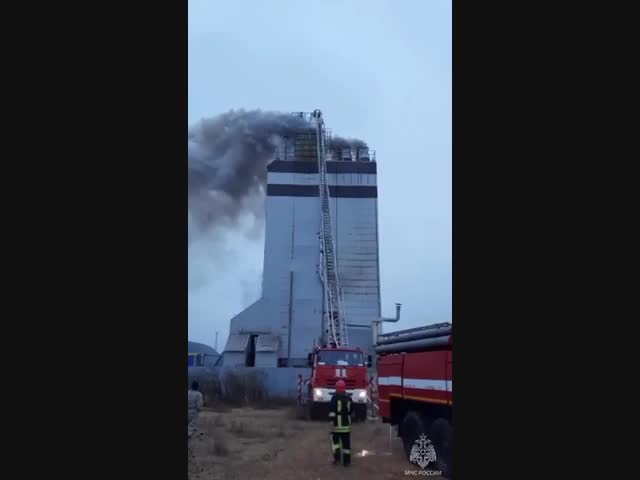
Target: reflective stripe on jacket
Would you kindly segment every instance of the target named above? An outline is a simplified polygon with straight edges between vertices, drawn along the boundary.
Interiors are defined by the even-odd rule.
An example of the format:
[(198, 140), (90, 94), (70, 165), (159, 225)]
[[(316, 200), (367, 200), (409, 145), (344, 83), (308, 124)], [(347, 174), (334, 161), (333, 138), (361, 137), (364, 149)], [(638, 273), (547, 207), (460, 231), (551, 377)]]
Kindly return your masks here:
[(352, 407), (351, 397), (345, 394), (341, 394), (335, 393), (331, 399), (329, 413), (329, 420), (333, 422), (333, 432), (350, 432)]

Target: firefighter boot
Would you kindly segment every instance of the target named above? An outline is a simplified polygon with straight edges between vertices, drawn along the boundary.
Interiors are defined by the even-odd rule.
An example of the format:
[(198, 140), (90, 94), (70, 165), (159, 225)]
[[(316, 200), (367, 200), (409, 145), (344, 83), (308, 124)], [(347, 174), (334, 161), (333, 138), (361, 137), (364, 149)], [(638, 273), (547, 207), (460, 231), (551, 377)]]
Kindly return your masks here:
[(338, 465), (340, 462), (340, 455), (341, 455), (339, 438), (337, 434), (333, 433), (331, 433), (331, 439), (332, 445), (331, 443), (333, 458), (333, 465)]
[(347, 468), (350, 464), (351, 459), (350, 442), (350, 433), (342, 434), (341, 443), (341, 449), (343, 464)]

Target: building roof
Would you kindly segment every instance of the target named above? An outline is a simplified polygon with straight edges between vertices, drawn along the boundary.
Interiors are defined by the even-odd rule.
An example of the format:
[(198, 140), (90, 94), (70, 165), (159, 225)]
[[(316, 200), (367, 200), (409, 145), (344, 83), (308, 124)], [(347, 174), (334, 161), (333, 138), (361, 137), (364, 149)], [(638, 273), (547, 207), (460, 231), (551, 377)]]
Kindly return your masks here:
[(279, 347), (279, 339), (277, 336), (268, 334), (259, 335), (256, 344), (256, 352), (277, 352)]
[(248, 334), (230, 334), (227, 341), (224, 352), (246, 352), (250, 335)]
[(203, 353), (209, 355), (219, 355), (219, 353), (213, 348), (207, 345), (200, 343), (188, 341), (188, 353)]

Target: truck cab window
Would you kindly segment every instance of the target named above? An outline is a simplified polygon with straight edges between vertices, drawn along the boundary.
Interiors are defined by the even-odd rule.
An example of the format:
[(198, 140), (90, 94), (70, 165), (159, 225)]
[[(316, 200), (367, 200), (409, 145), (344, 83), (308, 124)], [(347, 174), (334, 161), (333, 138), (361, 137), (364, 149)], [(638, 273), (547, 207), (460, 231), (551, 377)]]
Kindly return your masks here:
[(333, 350), (321, 350), (318, 354), (318, 359), (317, 364), (322, 365), (356, 366), (362, 366), (364, 365), (362, 352), (337, 351)]

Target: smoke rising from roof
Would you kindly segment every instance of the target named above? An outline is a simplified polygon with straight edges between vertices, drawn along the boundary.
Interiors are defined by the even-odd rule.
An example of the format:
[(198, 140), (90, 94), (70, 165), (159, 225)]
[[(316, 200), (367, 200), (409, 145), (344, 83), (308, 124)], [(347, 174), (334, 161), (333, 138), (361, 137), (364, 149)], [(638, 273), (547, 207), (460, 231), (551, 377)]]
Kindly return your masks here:
[[(282, 146), (283, 138), (289, 136), (299, 129), (314, 127), (308, 121), (296, 115), (275, 112), (232, 110), (220, 115), (202, 120), (190, 128), (188, 134), (188, 322), (211, 325), (211, 344), (215, 329), (222, 334), (220, 345), (224, 346), (231, 316), (248, 306), (260, 296), (260, 273), (262, 266), (262, 246), (264, 231), (264, 204), (268, 163), (273, 160), (276, 149)], [(365, 146), (363, 141), (343, 139), (333, 136), (332, 147)]]
[(354, 139), (338, 137), (332, 137), (331, 142), (331, 148), (339, 152), (341, 149), (349, 147), (354, 148), (365, 147), (366, 149), (367, 145), (364, 141), (358, 139)]
[[(190, 241), (192, 237), (192, 225), (199, 230), (220, 226), (234, 227), (243, 214), (249, 214), (260, 220), (263, 214), (263, 202), (267, 176), (266, 167), (273, 158), (275, 150), (281, 145), (283, 137), (292, 135), (296, 130), (313, 127), (306, 119), (288, 113), (236, 110), (232, 110), (215, 117), (202, 120), (188, 130), (188, 176)], [(331, 144), (333, 148), (366, 147), (364, 141), (333, 136)]]

